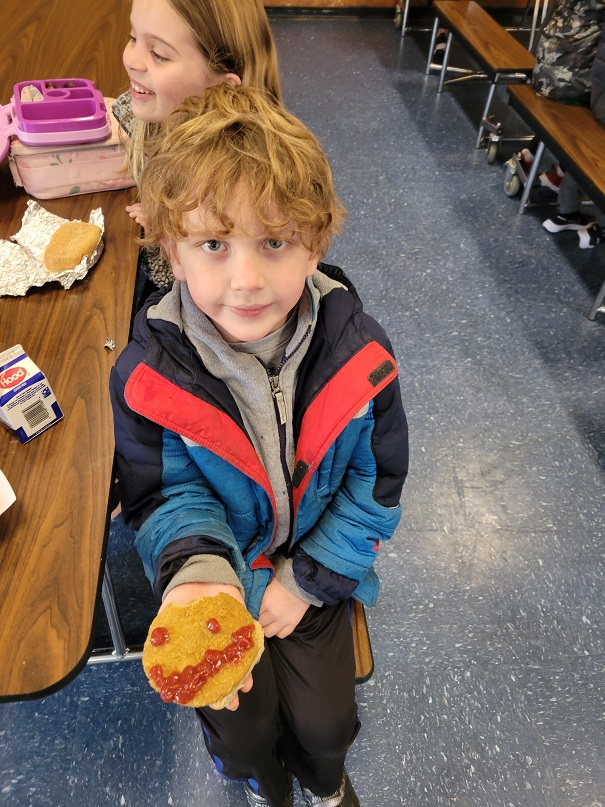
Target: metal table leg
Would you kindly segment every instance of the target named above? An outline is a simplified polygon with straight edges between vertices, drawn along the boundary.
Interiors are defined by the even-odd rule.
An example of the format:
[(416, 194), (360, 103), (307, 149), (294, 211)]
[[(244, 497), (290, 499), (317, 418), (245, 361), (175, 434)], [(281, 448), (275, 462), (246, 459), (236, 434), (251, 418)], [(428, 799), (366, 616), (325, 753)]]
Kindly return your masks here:
[(404, 37), (406, 32), (407, 26), (407, 22), (409, 10), (410, 0), (404, 0), (403, 16), (402, 19), (401, 37)]
[(453, 37), (452, 33), (449, 30), (448, 32), (445, 51), (444, 53), (443, 64), (440, 76), (438, 89), (437, 92), (440, 93), (442, 92), (444, 83), (448, 68), (449, 58)]
[(436, 17), (434, 23), (431, 40), (429, 48), (428, 58), (426, 68), (426, 75), (430, 74), (433, 53), (435, 46), (436, 41), (439, 22), (438, 16)]
[(595, 320), (597, 315), (601, 309), (605, 301), (605, 281), (601, 287), (595, 298), (592, 308), (587, 316), (589, 320)]
[(113, 585), (107, 562), (105, 562), (104, 573), (102, 587), (102, 600), (109, 626), (113, 648), (111, 652), (93, 652), (88, 663), (96, 663), (120, 660), (132, 657), (126, 644), (118, 612)]
[(540, 142), (537, 149), (525, 186), (522, 196), (518, 213), (523, 215), (527, 202), (528, 198), (536, 176), (538, 172), (539, 163), (541, 159), (545, 146), (543, 142)]
[(476, 143), (476, 148), (479, 148), (481, 145), (484, 129), (483, 121), (488, 117), (489, 112), (493, 98), (495, 92), (497, 80), (497, 75), (490, 84), (490, 88), (479, 127), (478, 131), (478, 135)]
[(115, 595), (112, 581), (107, 562), (105, 562), (104, 575), (102, 591), (102, 598), (108, 621), (113, 644), (115, 649), (114, 651), (118, 658), (122, 658), (128, 653), (115, 599)]

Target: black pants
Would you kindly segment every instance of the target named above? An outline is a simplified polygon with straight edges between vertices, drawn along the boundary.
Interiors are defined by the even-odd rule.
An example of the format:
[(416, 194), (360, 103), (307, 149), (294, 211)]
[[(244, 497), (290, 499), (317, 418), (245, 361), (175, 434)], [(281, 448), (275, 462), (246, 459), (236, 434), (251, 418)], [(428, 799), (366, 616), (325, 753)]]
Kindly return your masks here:
[(203, 728), (206, 745), (219, 770), (230, 779), (253, 781), (272, 807), (287, 806), (290, 787), (288, 771), (316, 795), (327, 796), (338, 790), (341, 783), (346, 753), (359, 730), (355, 698), (354, 657), (351, 625), (346, 602), (334, 606), (319, 608), (311, 606), (294, 632), (285, 639), (269, 638), (261, 659), (253, 671), (254, 686), (249, 693), (240, 694), (240, 705), (236, 711), (201, 709), (197, 710)]

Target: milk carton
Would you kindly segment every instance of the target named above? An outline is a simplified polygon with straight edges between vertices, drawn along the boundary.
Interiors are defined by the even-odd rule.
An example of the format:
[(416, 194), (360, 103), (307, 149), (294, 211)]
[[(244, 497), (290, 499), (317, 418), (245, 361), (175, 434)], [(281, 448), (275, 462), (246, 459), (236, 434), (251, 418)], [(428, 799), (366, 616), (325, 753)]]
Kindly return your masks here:
[(26, 443), (62, 418), (63, 414), (44, 374), (24, 351), (20, 344), (0, 353), (0, 422), (16, 435), (22, 443)]

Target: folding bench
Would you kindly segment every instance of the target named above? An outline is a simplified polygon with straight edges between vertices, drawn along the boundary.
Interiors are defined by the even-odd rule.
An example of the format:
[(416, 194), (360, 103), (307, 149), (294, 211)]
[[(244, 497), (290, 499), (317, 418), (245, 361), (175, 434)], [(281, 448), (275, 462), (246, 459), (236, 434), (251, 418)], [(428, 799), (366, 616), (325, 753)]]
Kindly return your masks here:
[[(540, 140), (530, 172), (525, 182), (525, 188), (521, 198), (519, 213), (523, 213), (527, 205), (530, 192), (536, 177), (539, 163), (545, 148), (561, 163), (596, 206), (605, 211), (605, 127), (596, 120), (588, 108), (570, 105), (551, 100), (535, 92), (530, 85), (507, 87), (510, 105)], [(587, 318), (594, 320), (605, 299), (605, 282), (596, 297)]]
[[(433, 70), (440, 70), (438, 93), (442, 92), (444, 85), (476, 77), (489, 78), (490, 88), (479, 127), (476, 148), (481, 146), (485, 127), (484, 122), (488, 115), (496, 88), (498, 84), (526, 83), (530, 79), (536, 58), (477, 3), (472, 0), (435, 0), (433, 4), (436, 13), (426, 70), (427, 75)], [(462, 43), (479, 66), (481, 71), (452, 67), (448, 64), (453, 36)], [(442, 65), (432, 63), (432, 58), (439, 26), (447, 29), (448, 33)], [(459, 73), (455, 78), (447, 78), (448, 73)]]

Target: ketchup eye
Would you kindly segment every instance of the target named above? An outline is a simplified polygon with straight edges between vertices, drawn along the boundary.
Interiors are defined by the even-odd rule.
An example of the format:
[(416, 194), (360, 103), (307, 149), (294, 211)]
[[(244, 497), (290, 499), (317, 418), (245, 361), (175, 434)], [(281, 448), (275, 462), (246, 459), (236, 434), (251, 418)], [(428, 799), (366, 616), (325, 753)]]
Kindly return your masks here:
[(169, 633), (167, 629), (163, 627), (158, 627), (153, 630), (151, 635), (150, 640), (151, 645), (156, 646), (160, 646), (168, 643), (169, 639)]
[(210, 632), (216, 634), (221, 631), (221, 627), (217, 620), (213, 618), (210, 618), (207, 623), (207, 627)]

